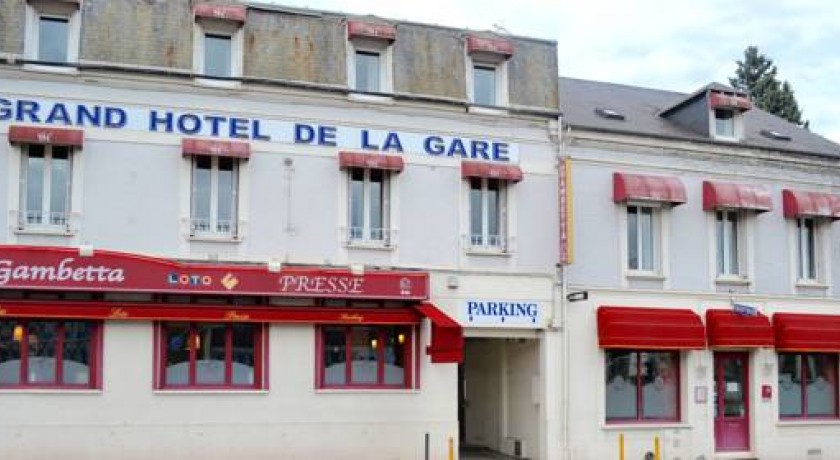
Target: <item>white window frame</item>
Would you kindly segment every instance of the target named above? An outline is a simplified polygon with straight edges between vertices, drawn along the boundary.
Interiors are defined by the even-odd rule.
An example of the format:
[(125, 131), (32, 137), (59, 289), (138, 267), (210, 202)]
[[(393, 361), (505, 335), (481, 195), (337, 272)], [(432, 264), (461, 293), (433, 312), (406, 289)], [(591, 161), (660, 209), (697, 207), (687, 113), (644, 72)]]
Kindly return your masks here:
[[(506, 109), (509, 105), (508, 76), (508, 60), (502, 56), (484, 53), (474, 53), (466, 56), (467, 68), (466, 80), (468, 101), (472, 104), (471, 111), (493, 113), (499, 109)], [(475, 67), (491, 67), (495, 69), (496, 87), (495, 104), (491, 106), (483, 105), (476, 105), (475, 98), (475, 92), (474, 71)]]
[[(206, 18), (196, 18), (193, 28), (193, 70), (197, 76), (195, 80), (197, 84), (227, 88), (235, 88), (242, 84), (238, 79), (242, 77), (243, 73), (244, 40), (243, 27), (237, 22)], [(229, 36), (231, 40), (231, 54), (230, 77), (213, 77), (205, 76), (205, 40), (207, 35)]]
[[(726, 108), (710, 108), (710, 117), (709, 132), (711, 133), (711, 137), (717, 140), (730, 141), (738, 141), (743, 138), (743, 114), (738, 110)], [(720, 134), (717, 131), (717, 117), (716, 110), (720, 110), (730, 112), (732, 115), (733, 135), (729, 136)]]
[[(792, 231), (791, 246), (791, 271), (797, 287), (809, 287), (828, 288), (831, 277), (831, 267), (829, 262), (831, 253), (830, 242), (830, 234), (831, 228), (830, 221), (822, 217), (801, 216), (794, 219), (790, 219)], [(816, 277), (802, 277), (801, 265), (808, 248), (803, 246), (801, 234), (805, 227), (800, 227), (800, 224), (806, 221), (813, 221), (814, 250), (813, 259)]]
[[(716, 286), (752, 286), (751, 274), (755, 272), (754, 262), (755, 244), (754, 237), (755, 219), (756, 213), (745, 210), (730, 208), (718, 208), (709, 213), (709, 250), (709, 278), (712, 282), (712, 288)], [(735, 214), (737, 218), (736, 236), (737, 240), (737, 253), (738, 273), (720, 273), (719, 268), (720, 257), (718, 243), (719, 239), (717, 221), (718, 212), (726, 214)], [(729, 246), (725, 243), (725, 253)]]
[[(393, 192), (396, 173), (388, 170), (381, 170), (383, 175), (382, 219), (383, 227), (379, 229), (373, 229), (370, 222), (371, 200), (371, 183), (370, 178), (373, 168), (346, 168), (346, 219), (346, 233), (344, 237), (345, 244), (352, 246), (389, 248), (395, 245), (395, 231), (392, 224), (394, 218), (393, 207)], [(352, 174), (354, 170), (361, 170), (364, 176), (363, 183), (363, 224), (358, 235), (352, 225), (353, 199), (352, 187), (353, 183)], [(380, 230), (382, 238), (373, 238), (375, 230)]]
[[(235, 240), (241, 239), (242, 231), (241, 211), (240, 206), (242, 201), (240, 192), (242, 185), (242, 159), (232, 158), (234, 175), (234, 181), (232, 203), (232, 215), (230, 231), (218, 231), (218, 206), (219, 192), (218, 187), (219, 161), (221, 157), (212, 155), (208, 156), (196, 155), (189, 157), (190, 170), (189, 219), (189, 237), (199, 239), (207, 238), (212, 239)], [(210, 177), (211, 188), (210, 193), (210, 220), (207, 224), (208, 230), (197, 229), (196, 223), (197, 219), (194, 215), (196, 194), (195, 173), (197, 166), (197, 160), (202, 157), (209, 158), (211, 162)]]
[(43, 63), (26, 64), (25, 68), (32, 70), (65, 73), (76, 73), (77, 69), (73, 65), (77, 63), (79, 59), (81, 16), (78, 5), (73, 3), (58, 1), (33, 2), (27, 1), (25, 9), (25, 25), (24, 58), (33, 61), (39, 61), (40, 18), (49, 18), (66, 19), (68, 23), (67, 50), (67, 56), (66, 65), (54, 65)]
[(53, 212), (51, 208), (52, 175), (53, 149), (58, 146), (48, 145), (43, 145), (44, 151), (44, 163), (42, 197), (42, 221), (46, 215), (46, 222), (36, 223), (30, 223), (27, 209), (28, 167), (29, 149), (31, 145), (22, 145), (20, 171), (20, 197), (18, 217), (18, 230), (38, 230), (53, 233), (69, 233), (71, 227), (73, 183), (74, 159), (74, 148), (67, 146), (69, 166), (69, 179), (65, 199), (65, 211), (62, 224), (51, 224)]
[[(374, 102), (389, 101), (390, 97), (382, 95), (393, 93), (393, 44), (387, 40), (364, 38), (354, 38), (347, 41), (346, 54), (348, 87), (354, 92), (350, 93), (351, 98)], [(356, 82), (356, 52), (379, 53), (379, 78), (380, 86), (379, 91), (371, 93), (358, 90)]]
[[(669, 226), (668, 222), (670, 211), (669, 206), (663, 203), (644, 201), (630, 201), (621, 206), (616, 207), (619, 214), (618, 220), (620, 227), (619, 236), (620, 258), (619, 264), (623, 271), (622, 284), (623, 288), (629, 286), (629, 280), (634, 279), (664, 281), (663, 287), (668, 288), (669, 264)], [(629, 265), (629, 236), (628, 232), (629, 226), (628, 207), (650, 207), (653, 211), (653, 228), (654, 234), (653, 247), (654, 255), (653, 260), (654, 270), (645, 270), (631, 269)]]
[[(510, 234), (510, 220), (511, 186), (510, 182), (502, 179), (476, 178), (466, 178), (466, 232), (467, 246), (471, 252), (503, 253), (511, 253)], [(493, 241), (489, 232), (489, 212), (488, 185), (490, 180), (497, 180), (499, 184), (499, 233)], [(472, 179), (481, 180), (481, 215), (482, 219), (480, 241), (476, 240), (473, 234), (472, 223)]]

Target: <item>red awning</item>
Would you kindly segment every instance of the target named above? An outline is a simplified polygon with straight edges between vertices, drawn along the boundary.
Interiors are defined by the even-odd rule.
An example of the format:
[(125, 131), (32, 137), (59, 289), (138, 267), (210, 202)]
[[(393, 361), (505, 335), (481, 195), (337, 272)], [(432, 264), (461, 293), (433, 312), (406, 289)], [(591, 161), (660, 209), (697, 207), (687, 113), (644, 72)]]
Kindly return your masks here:
[(773, 328), (768, 317), (759, 313), (755, 316), (738, 315), (731, 310), (707, 310), (706, 315), (706, 324), (708, 335), (709, 346), (715, 348), (773, 347), (775, 341)]
[(415, 306), (417, 310), (431, 321), (432, 325), (432, 332), (431, 343), (427, 350), (427, 354), (429, 354), (433, 363), (461, 363), (463, 360), (463, 333), (461, 325), (431, 303), (425, 302)]
[(349, 152), (343, 151), (339, 153), (339, 164), (341, 169), (352, 168), (350, 167), (373, 169), (379, 169), (400, 172), (404, 169), (404, 161), (402, 157), (397, 155), (389, 155), (373, 153), (369, 153)]
[(488, 163), (472, 161), (462, 161), (461, 166), (462, 178), (468, 178), (472, 177), (502, 179), (517, 183), (523, 179), (523, 174), (521, 168), (515, 165), (499, 164)]
[(603, 348), (664, 349), (702, 349), (706, 347), (705, 331), (700, 317), (689, 309), (673, 309), (654, 307), (649, 308), (600, 306), (597, 313), (599, 345)]
[(806, 314), (778, 313), (773, 316), (773, 323), (775, 327), (775, 338), (776, 348), (781, 351), (824, 352), (840, 352), (840, 315), (818, 315)]
[(246, 159), (250, 158), (250, 143), (246, 142), (239, 142), (203, 139), (185, 138), (182, 141), (182, 151), (183, 155), (205, 155)]
[(614, 202), (623, 202), (636, 200), (645, 201), (664, 202), (675, 205), (687, 202), (685, 187), (678, 178), (669, 176), (650, 176), (634, 174), (620, 173), (616, 172), (613, 176), (614, 194)]
[(786, 189), (783, 192), (783, 206), (785, 218), (812, 217), (827, 217), (833, 219), (840, 219), (840, 196), (816, 192), (798, 191)]
[(77, 147), (83, 147), (84, 135), (83, 130), (24, 126), (18, 126), (14, 125), (9, 127), (8, 136), (10, 143), (17, 143), (55, 145)]
[(502, 55), (502, 56), (509, 57), (513, 55), (514, 49), (512, 43), (508, 39), (493, 37), (483, 37), (472, 34), (469, 34), (466, 39), (467, 50), (468, 54), (479, 52)]
[(716, 92), (711, 92), (709, 95), (710, 106), (714, 109), (718, 108), (725, 109), (730, 109), (746, 111), (751, 109), (752, 105), (750, 99), (743, 95), (727, 94)]
[(703, 181), (703, 208), (707, 211), (715, 210), (719, 208), (729, 208), (753, 210), (761, 212), (773, 210), (772, 200), (770, 195), (765, 187), (758, 185), (753, 185), (719, 182)]
[(394, 41), (396, 37), (396, 30), (395, 26), (389, 24), (369, 22), (354, 20), (349, 20), (347, 23), (347, 31), (349, 39), (359, 38), (378, 39)]
[(207, 321), (297, 323), (336, 324), (418, 324), (421, 317), (415, 310), (407, 308), (391, 308), (387, 309), (359, 308), (307, 307), (257, 306), (239, 307), (219, 305), (109, 302), (68, 302), (54, 301), (48, 302), (12, 301), (2, 303), (0, 316), (11, 317), (119, 320)]
[(195, 17), (200, 18), (204, 18), (224, 20), (242, 23), (245, 22), (247, 13), (245, 5), (227, 5), (203, 3), (195, 6), (193, 10)]

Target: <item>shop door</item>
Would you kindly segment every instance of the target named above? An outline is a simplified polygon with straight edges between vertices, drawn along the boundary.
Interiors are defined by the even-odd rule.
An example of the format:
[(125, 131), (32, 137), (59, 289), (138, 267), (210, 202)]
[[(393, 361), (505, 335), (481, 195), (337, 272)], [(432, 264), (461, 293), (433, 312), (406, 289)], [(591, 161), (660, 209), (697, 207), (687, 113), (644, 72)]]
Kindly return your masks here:
[(750, 415), (748, 370), (749, 362), (749, 353), (727, 353), (715, 353), (714, 357), (715, 377), (714, 399), (715, 409), (715, 441), (716, 451), (748, 451), (750, 447), (749, 435)]

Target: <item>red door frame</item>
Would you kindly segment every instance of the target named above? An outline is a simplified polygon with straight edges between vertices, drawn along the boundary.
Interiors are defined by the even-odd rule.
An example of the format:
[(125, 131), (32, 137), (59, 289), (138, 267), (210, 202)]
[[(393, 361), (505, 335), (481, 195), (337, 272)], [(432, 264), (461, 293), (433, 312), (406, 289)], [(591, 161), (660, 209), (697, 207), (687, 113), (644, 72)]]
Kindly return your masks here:
[[(737, 352), (714, 352), (714, 383), (717, 395), (714, 422), (715, 452), (737, 451), (749, 451), (751, 447), (750, 431), (751, 423), (751, 408), (750, 365), (750, 353), (745, 351)], [(742, 389), (745, 415), (741, 417), (724, 417), (724, 385), (722, 367), (725, 360), (741, 357), (743, 364), (743, 370)], [(737, 431), (726, 431), (728, 427), (730, 430), (734, 427), (739, 429)]]

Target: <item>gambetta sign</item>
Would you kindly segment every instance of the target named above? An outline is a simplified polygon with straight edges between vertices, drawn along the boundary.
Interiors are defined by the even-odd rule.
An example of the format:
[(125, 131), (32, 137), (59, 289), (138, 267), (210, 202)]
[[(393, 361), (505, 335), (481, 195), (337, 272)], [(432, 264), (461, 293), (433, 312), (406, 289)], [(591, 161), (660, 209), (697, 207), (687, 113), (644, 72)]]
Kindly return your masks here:
[(253, 117), (224, 113), (181, 111), (163, 107), (146, 107), (119, 105), (108, 105), (65, 100), (54, 100), (39, 98), (15, 98), (0, 94), (0, 123), (19, 123), (58, 127), (115, 129), (175, 134), (182, 136), (203, 136), (220, 139), (235, 139), (340, 148), (401, 155), (410, 154), (506, 163), (518, 163), (518, 145), (487, 138), (468, 138), (432, 133), (386, 131), (357, 126), (345, 126), (315, 123), (305, 120), (283, 120)]
[(284, 267), (278, 272), (270, 272), (266, 265), (233, 265), (186, 263), (110, 251), (98, 250), (89, 257), (81, 257), (78, 250), (70, 248), (20, 246), (0, 246), (0, 289), (18, 289), (139, 292), (194, 294), (220, 294), (336, 298), (425, 300), (428, 296), (428, 275), (424, 272), (392, 271), (369, 271), (361, 275), (354, 275), (347, 270), (335, 269)]

